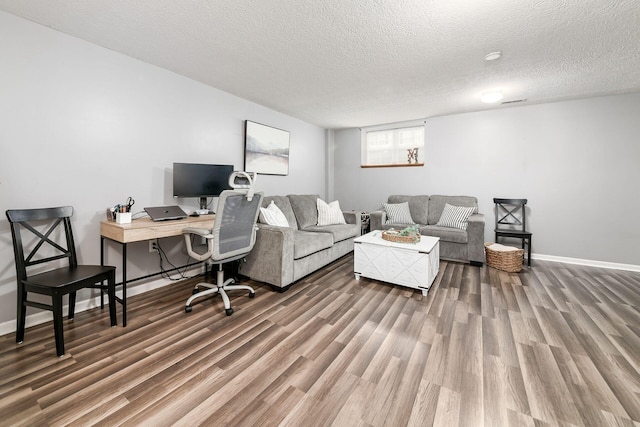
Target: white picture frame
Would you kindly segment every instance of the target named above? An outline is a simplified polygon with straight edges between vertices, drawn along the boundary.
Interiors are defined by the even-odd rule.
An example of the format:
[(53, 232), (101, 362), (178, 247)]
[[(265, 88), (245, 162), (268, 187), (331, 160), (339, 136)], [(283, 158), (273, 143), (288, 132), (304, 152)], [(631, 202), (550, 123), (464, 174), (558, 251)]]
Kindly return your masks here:
[(245, 155), (244, 170), (248, 172), (254, 172), (259, 174), (276, 175), (288, 175), (289, 165), (290, 133), (287, 131), (247, 120), (245, 120)]

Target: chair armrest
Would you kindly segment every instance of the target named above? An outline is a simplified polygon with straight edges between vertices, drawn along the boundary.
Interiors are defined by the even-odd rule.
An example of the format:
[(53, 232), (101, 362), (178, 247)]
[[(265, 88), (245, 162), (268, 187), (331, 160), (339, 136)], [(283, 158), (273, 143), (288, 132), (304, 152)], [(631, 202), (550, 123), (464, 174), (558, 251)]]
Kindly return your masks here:
[[(182, 232), (184, 237), (186, 249), (189, 256), (194, 259), (198, 261), (204, 261), (210, 258), (213, 253), (213, 249), (214, 237), (210, 230), (201, 228), (185, 228)], [(206, 239), (207, 247), (206, 252), (200, 253), (196, 251), (192, 244), (191, 237), (193, 235), (199, 236)]]
[(190, 227), (192, 228), (186, 228), (182, 230), (183, 235), (184, 234), (194, 234), (207, 238), (213, 238), (213, 236), (211, 232), (211, 230), (202, 228), (196, 228)]
[(381, 230), (383, 229), (382, 225), (386, 222), (386, 212), (382, 210), (378, 211), (371, 211), (370, 214), (370, 229), (371, 231), (376, 230)]
[(350, 211), (343, 211), (343, 215), (347, 224), (355, 224), (361, 227), (361, 216), (360, 212)]

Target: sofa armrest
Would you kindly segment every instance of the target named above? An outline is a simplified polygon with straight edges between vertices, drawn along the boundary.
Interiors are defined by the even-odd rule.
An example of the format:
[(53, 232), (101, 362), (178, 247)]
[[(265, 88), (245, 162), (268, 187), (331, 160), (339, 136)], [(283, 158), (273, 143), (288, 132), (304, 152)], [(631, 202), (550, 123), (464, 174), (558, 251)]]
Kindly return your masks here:
[(255, 244), (252, 250), (247, 256), (244, 263), (241, 263), (240, 269), (240, 273), (252, 279), (280, 287), (284, 287), (293, 282), (294, 266), (293, 268), (294, 254), (294, 229), (289, 227), (278, 227), (265, 224), (258, 224)]
[(382, 225), (386, 222), (386, 213), (383, 209), (379, 211), (371, 211), (370, 214), (370, 229), (371, 231), (376, 230), (381, 230), (383, 229)]
[(468, 219), (468, 225), (467, 229), (468, 237), (468, 253), (469, 261), (482, 264), (485, 262), (484, 243), (485, 218), (483, 214), (473, 214)]
[(360, 212), (352, 211), (343, 211), (343, 215), (347, 224), (355, 224), (361, 227), (361, 214)]

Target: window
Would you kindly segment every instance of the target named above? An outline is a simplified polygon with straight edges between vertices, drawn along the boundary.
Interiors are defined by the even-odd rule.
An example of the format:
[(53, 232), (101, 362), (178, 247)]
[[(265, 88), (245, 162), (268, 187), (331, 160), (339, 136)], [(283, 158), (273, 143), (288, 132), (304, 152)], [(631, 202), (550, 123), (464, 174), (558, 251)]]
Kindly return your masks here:
[(417, 166), (424, 166), (424, 142), (425, 138), (424, 123), (416, 124), (415, 122), (411, 124), (399, 124), (373, 127), (362, 129), (361, 158), (361, 167)]

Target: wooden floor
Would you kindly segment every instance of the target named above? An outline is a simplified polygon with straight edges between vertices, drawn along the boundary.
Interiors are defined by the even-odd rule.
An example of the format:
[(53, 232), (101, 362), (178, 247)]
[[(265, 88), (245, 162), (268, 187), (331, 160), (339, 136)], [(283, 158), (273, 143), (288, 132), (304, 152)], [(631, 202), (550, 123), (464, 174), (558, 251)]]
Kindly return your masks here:
[(429, 295), (366, 279), (354, 280), (351, 254), (298, 283), (282, 295), (256, 283), (256, 297), (232, 296), (235, 313), (227, 318), (218, 297), (194, 306), (192, 313), (184, 313), (184, 302), (191, 293), (192, 283), (181, 282), (130, 299), (128, 327), (109, 328), (108, 311), (90, 310), (65, 323), (66, 356), (56, 358), (51, 323), (29, 328), (23, 345), (15, 345), (15, 335), (0, 337), (0, 425), (149, 425), (216, 425), (457, 426), (613, 426), (640, 425), (640, 274), (538, 261), (517, 275), (445, 261)]

